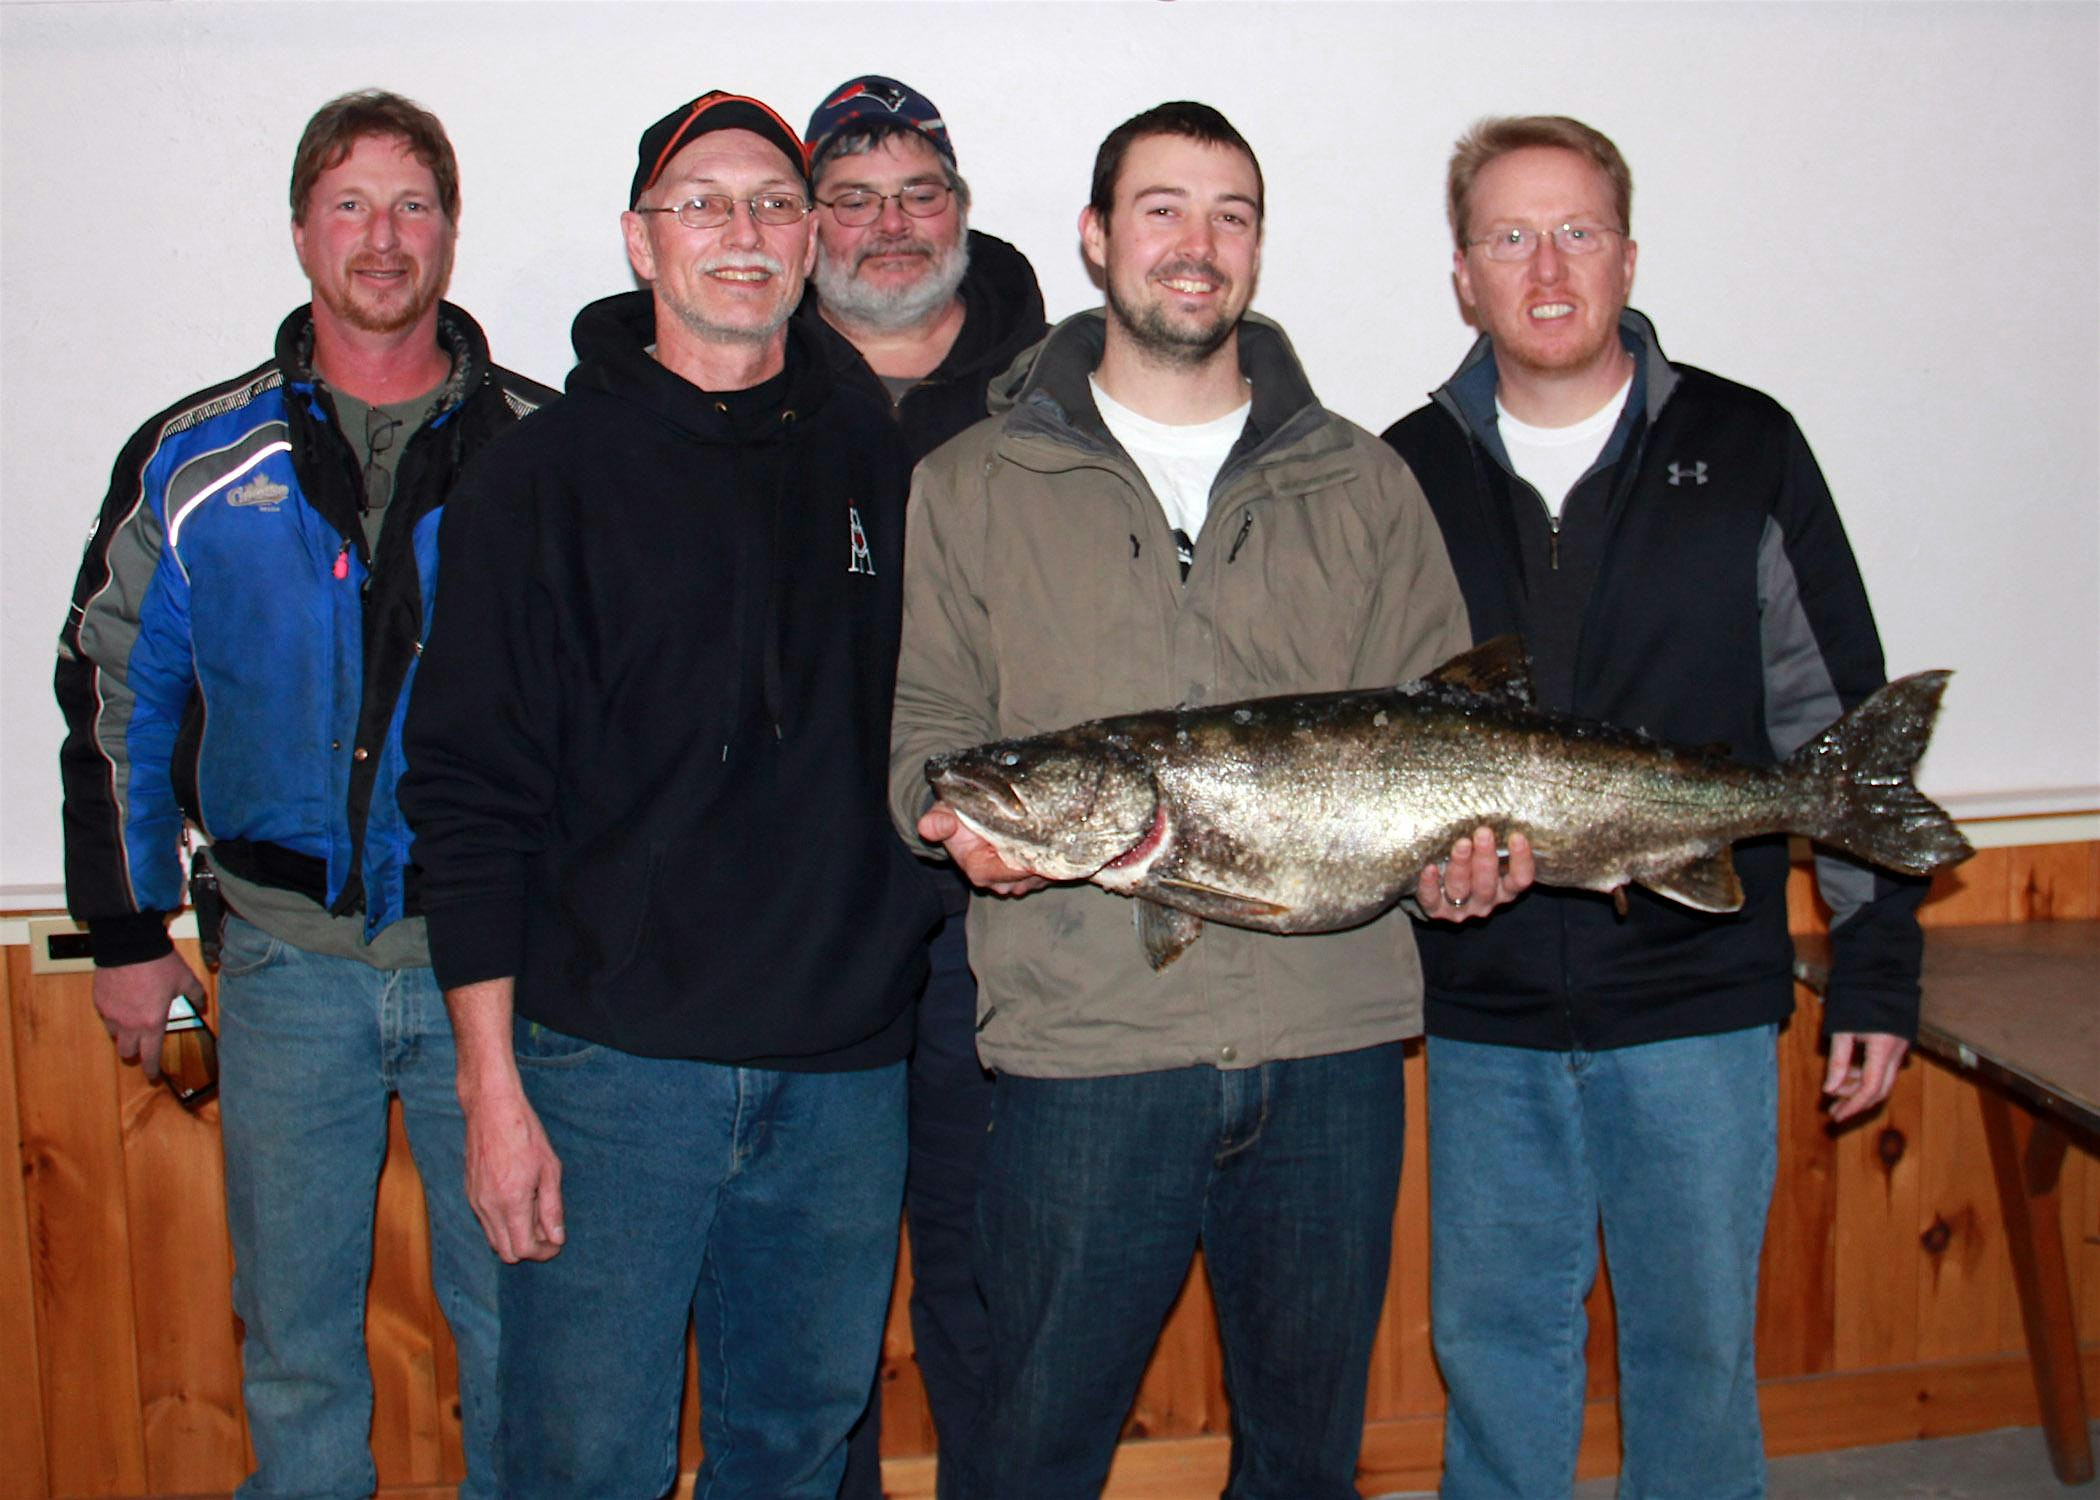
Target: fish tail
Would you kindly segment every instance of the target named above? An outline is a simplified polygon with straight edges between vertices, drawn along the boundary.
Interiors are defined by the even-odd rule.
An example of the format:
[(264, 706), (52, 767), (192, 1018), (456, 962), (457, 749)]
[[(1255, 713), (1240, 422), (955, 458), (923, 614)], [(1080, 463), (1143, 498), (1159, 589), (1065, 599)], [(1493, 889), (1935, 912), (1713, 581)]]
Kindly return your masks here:
[(1936, 670), (1909, 675), (1884, 686), (1791, 756), (1786, 770), (1817, 788), (1825, 804), (1825, 821), (1811, 832), (1815, 838), (1870, 862), (1908, 874), (1921, 875), (1968, 858), (1974, 851), (1947, 813), (1918, 789), (1912, 778), (1915, 765), (1927, 748), (1950, 671)]

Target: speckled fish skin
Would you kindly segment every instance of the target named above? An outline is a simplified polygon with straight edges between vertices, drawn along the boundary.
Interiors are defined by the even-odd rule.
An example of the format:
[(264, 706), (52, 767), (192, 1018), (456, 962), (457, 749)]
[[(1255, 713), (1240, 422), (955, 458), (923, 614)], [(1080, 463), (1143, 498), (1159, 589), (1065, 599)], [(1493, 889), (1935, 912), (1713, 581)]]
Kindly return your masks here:
[[(1421, 871), (1481, 824), (1531, 840), (1539, 882), (1607, 892), (1635, 882), (1700, 910), (1733, 911), (1743, 900), (1728, 849), (1740, 837), (1797, 832), (1906, 873), (1921, 874), (1971, 852), (1949, 819), (1911, 784), (1910, 770), (1926, 746), (1948, 673), (1923, 673), (1887, 686), (1777, 769), (1762, 769), (1601, 724), (1546, 714), (1531, 706), (1520, 644), (1504, 637), (1456, 658), (1427, 679), (1392, 689), (1263, 699), (1219, 707), (1134, 714), (933, 758), (926, 769), (935, 792), (1009, 864), (1057, 879), (1080, 879), (1199, 918), (1285, 934), (1336, 930), (1372, 919), (1413, 889)], [(1138, 929), (1156, 968), (1164, 966), (1200, 934), (1200, 925), (1140, 910)]]

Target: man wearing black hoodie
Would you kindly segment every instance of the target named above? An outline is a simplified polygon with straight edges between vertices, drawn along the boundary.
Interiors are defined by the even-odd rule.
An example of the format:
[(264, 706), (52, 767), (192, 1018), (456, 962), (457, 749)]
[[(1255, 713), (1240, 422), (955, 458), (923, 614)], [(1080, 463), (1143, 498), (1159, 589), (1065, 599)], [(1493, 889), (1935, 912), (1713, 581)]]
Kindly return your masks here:
[(663, 1493), (673, 1481), (686, 1318), (698, 1331), (705, 1457), (698, 1488), (712, 1496), (831, 1497), (877, 1361), (904, 1172), (904, 1059), (937, 898), (882, 816), (909, 453), (880, 405), (836, 379), (807, 329), (790, 321), (815, 255), (803, 144), (758, 100), (716, 92), (676, 109), (643, 135), (623, 228), (631, 265), (649, 289), (596, 302), (578, 316), (565, 420), (528, 442), (494, 447), (447, 507), (446, 607), (421, 666), (427, 705), (410, 717), (404, 803), (415, 829), (436, 967), (457, 1032), (471, 1202), (502, 1259), (504, 1491), (512, 1497)]
[[(797, 318), (816, 334), (836, 375), (888, 403), (916, 461), (987, 414), (988, 384), (1048, 331), (1033, 267), (1015, 246), (968, 227), (969, 187), (959, 173), (950, 132), (932, 100), (894, 79), (864, 74), (830, 91), (806, 128), (815, 187), (817, 260)], [(985, 1310), (971, 1261), (978, 1163), (990, 1116), (992, 1084), (975, 1052), (976, 990), (964, 938), (969, 884), (951, 869), (940, 871), (945, 916), (930, 945), (931, 973), (918, 1007), (909, 1078), (910, 1160), (906, 1186), (913, 1274), (910, 1308), (916, 1358), (939, 1442), (958, 1450), (981, 1409), (988, 1364)], [(851, 1443), (842, 1500), (879, 1500), (880, 1382)], [(941, 1469), (940, 1494), (952, 1488), (952, 1466)]]

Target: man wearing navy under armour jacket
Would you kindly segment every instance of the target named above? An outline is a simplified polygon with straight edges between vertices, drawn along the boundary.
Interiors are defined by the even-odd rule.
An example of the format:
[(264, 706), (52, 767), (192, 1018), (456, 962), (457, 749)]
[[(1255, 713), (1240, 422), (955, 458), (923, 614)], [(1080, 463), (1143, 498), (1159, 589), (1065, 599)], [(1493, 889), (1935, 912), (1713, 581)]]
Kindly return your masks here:
[(697, 1488), (712, 1497), (832, 1497), (874, 1373), (895, 1255), (905, 1156), (905, 1058), (937, 897), (883, 814), (909, 455), (882, 405), (837, 379), (793, 313), (815, 251), (803, 143), (775, 112), (753, 98), (710, 92), (645, 131), (622, 225), (631, 266), (648, 286), (584, 308), (565, 400), (476, 465), (447, 509), (445, 599), (408, 729), (403, 801), (415, 830), (436, 965), (458, 1036), (471, 1198), (502, 1260), (503, 1483), (509, 1497), (662, 1494), (673, 1484), (687, 1318), (698, 1331), (704, 1461)]
[[(1482, 924), (1419, 930), (1426, 984), (1435, 1348), (1449, 1390), (1442, 1494), (1449, 1500), (1541, 1500), (1570, 1493), (1582, 1431), (1584, 1298), (1594, 1277), (1600, 1216), (1617, 1309), (1624, 1500), (1744, 1500), (1765, 1494), (1754, 1354), (1757, 1266), (1776, 1161), (1776, 1031), (1793, 1008), (1784, 839), (1737, 847), (1745, 905), (1732, 915), (1699, 914), (1634, 888), (1622, 917), (1603, 895), (1541, 887)], [(1626, 306), (1635, 268), (1629, 169), (1608, 138), (1562, 116), (1485, 120), (1458, 142), (1447, 185), (1458, 289), (1481, 339), (1433, 401), (1384, 434), (1425, 486), (1479, 638), (1522, 632), (1542, 707), (1635, 726), (1676, 742), (1726, 744), (1748, 763), (1774, 765), (1883, 683), (1883, 658), (1866, 593), (1827, 488), (1797, 425), (1770, 397), (1665, 358), (1649, 320)], [(1817, 862), (1837, 956), (1825, 1010), (1833, 1119), (1854, 1118), (1886, 1097), (1917, 1023), (1922, 884), (1827, 856)]]
[[(806, 133), (812, 161), (817, 259), (797, 320), (817, 337), (835, 373), (888, 405), (916, 461), (987, 415), (989, 383), (1048, 330), (1033, 268), (1017, 248), (968, 225), (970, 199), (947, 124), (930, 99), (894, 79), (864, 74), (833, 89), (812, 115)], [(937, 870), (946, 913), (929, 946), (931, 972), (917, 1008), (910, 1068), (907, 1192), (914, 1350), (937, 1440), (945, 1452), (959, 1452), (981, 1411), (989, 1356), (985, 1312), (971, 1260), (978, 1164), (990, 1115), (992, 1082), (977, 1060), (975, 1030), (976, 990), (964, 936), (969, 884), (952, 870)], [(841, 1500), (879, 1500), (880, 1379), (851, 1443)], [(953, 1464), (937, 1471), (941, 1496), (953, 1493)]]
[(492, 365), (481, 329), (443, 296), (459, 220), (458, 166), (441, 122), (411, 101), (375, 90), (334, 99), (309, 121), (295, 155), (290, 192), (294, 246), (314, 296), (284, 321), (270, 362), (180, 401), (142, 428), (119, 457), (61, 639), (55, 687), (69, 726), (63, 754), (68, 901), (93, 934), (96, 1006), (122, 1057), (155, 1074), (172, 997), (203, 994), (164, 928), (183, 900), (179, 850), (186, 818), (207, 836), (229, 906), (219, 984), (221, 1119), (247, 1418), (257, 1465), (241, 1496), (365, 1497), (375, 1490), (364, 1313), (389, 1094), (399, 1094), (429, 1209), (434, 1284), (459, 1349), (466, 1496), (492, 1496), (497, 1271), (466, 1204), (451, 1035), (433, 977), (395, 789), (403, 765), (398, 729), (431, 610), (440, 506), (466, 459), (554, 393)]

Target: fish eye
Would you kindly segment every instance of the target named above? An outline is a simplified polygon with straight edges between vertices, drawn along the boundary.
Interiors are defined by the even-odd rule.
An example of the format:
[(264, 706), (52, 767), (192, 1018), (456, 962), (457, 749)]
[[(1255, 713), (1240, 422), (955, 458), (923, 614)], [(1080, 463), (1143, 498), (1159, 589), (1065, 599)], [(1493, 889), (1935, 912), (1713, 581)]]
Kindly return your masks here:
[(1017, 766), (1020, 762), (1019, 752), (1008, 751), (1001, 758), (1001, 764), (1010, 767)]

